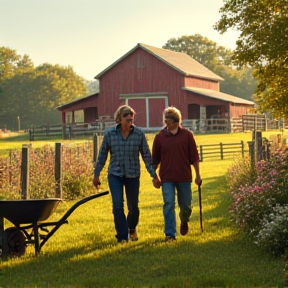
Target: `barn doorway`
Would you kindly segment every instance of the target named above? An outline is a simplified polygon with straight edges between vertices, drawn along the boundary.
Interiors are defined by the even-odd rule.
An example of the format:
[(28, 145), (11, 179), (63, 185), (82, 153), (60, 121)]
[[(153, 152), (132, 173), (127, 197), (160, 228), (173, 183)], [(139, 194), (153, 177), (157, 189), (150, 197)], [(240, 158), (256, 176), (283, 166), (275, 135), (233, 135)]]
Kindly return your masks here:
[(200, 105), (196, 104), (188, 104), (188, 119), (200, 119)]

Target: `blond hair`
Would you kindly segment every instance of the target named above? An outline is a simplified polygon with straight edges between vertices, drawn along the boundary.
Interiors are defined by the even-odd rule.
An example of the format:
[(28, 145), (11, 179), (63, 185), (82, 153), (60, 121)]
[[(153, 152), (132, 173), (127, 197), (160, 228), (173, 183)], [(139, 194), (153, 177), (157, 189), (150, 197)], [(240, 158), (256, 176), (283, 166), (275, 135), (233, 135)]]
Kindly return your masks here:
[(181, 124), (182, 120), (182, 116), (180, 110), (172, 106), (167, 108), (163, 111), (163, 122), (165, 125), (165, 119), (171, 119), (175, 122)]
[(137, 113), (134, 110), (134, 109), (127, 105), (122, 105), (120, 106), (119, 106), (114, 115), (114, 117), (116, 124), (122, 123), (121, 122), (121, 115), (125, 114), (126, 113), (133, 113), (134, 116)]

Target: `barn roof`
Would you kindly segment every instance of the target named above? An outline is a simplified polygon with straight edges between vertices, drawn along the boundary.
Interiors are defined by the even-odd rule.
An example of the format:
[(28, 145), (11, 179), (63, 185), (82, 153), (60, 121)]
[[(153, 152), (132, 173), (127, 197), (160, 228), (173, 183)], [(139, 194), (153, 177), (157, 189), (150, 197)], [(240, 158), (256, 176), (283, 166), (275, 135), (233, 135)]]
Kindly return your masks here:
[(138, 43), (134, 48), (113, 63), (100, 73), (93, 78), (98, 79), (104, 74), (113, 67), (137, 49), (140, 48), (146, 51), (151, 54), (182, 74), (186, 76), (192, 76), (200, 78), (209, 79), (217, 81), (223, 81), (224, 79), (217, 75), (207, 68), (195, 60), (185, 53), (181, 52), (177, 52), (165, 49), (155, 47), (140, 43)]
[(209, 97), (232, 103), (239, 104), (255, 105), (255, 103), (251, 101), (247, 100), (228, 94), (212, 90), (208, 89), (199, 88), (191, 87), (182, 87), (183, 90), (186, 90), (192, 92)]
[(74, 106), (80, 102), (81, 102), (85, 99), (86, 100), (92, 97), (94, 97), (98, 95), (100, 93), (94, 93), (94, 94), (78, 98), (77, 99), (70, 102), (68, 102), (62, 105), (56, 107), (57, 110), (61, 111), (70, 107)]

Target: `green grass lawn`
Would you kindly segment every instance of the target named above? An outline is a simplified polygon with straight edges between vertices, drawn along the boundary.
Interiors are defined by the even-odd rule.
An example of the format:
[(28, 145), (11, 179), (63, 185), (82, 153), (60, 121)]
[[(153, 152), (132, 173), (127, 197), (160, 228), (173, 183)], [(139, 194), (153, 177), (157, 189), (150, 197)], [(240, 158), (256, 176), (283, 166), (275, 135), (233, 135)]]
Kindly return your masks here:
[(38, 141), (30, 141), (29, 138), (29, 133), (23, 133), (25, 132), (14, 135), (13, 137), (5, 138), (0, 138), (0, 157), (7, 157), (9, 153), (9, 150), (20, 149), (21, 149), (22, 145), (25, 144), (30, 144), (34, 147), (32, 148), (37, 148), (42, 146), (46, 144), (55, 145), (55, 143), (69, 143), (73, 142), (80, 143), (86, 142), (87, 140), (91, 140), (92, 142), (92, 136), (90, 139), (82, 138), (70, 140), (64, 140), (60, 138), (55, 137), (55, 138), (50, 137), (45, 141), (42, 140)]
[[(7, 288), (29, 288), (60, 287), (71, 288), (94, 287), (190, 287), (285, 287), (285, 264), (281, 258), (275, 258), (262, 251), (243, 234), (231, 221), (228, 210), (230, 201), (225, 176), (228, 167), (233, 163), (232, 159), (207, 161), (200, 164), (203, 181), (202, 190), (202, 198), (204, 233), (200, 231), (198, 196), (197, 186), (193, 185), (193, 214), (189, 225), (191, 231), (185, 236), (177, 235), (177, 241), (170, 243), (164, 242), (164, 224), (162, 212), (162, 198), (161, 191), (154, 188), (148, 173), (142, 164), (140, 200), (140, 222), (138, 226), (139, 241), (120, 245), (116, 243), (112, 211), (111, 196), (107, 195), (90, 201), (76, 209), (68, 219), (69, 224), (61, 227), (48, 241), (43, 247), (41, 253), (38, 257), (34, 257), (34, 246), (28, 246), (24, 256), (6, 261), (1, 261), (0, 278), (0, 287)], [(237, 134), (205, 135), (196, 135), (197, 145), (225, 142), (251, 141), (251, 134), (247, 133)], [(54, 213), (48, 221), (58, 221), (74, 202), (62, 202)], [(107, 181), (103, 181), (102, 190), (108, 190)], [(154, 135), (149, 134), (148, 138), (151, 146)], [(177, 217), (178, 233), (180, 223)], [(180, 212), (177, 207), (176, 213)]]

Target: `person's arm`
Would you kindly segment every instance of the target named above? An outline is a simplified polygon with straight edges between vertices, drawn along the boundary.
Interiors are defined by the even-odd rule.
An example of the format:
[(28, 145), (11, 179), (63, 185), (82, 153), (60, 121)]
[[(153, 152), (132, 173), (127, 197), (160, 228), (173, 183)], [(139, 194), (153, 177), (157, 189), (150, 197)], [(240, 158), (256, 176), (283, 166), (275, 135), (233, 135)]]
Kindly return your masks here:
[(193, 164), (192, 164), (194, 168), (195, 172), (195, 184), (197, 185), (201, 185), (202, 181), (200, 173), (199, 164), (199, 159), (197, 160), (195, 160)]
[(160, 188), (161, 184), (161, 183), (157, 174), (156, 175), (156, 170), (152, 162), (152, 158), (150, 150), (144, 133), (143, 131), (142, 143), (140, 148), (140, 152), (143, 160), (145, 164), (146, 168), (153, 180), (152, 181), (155, 188)]
[(158, 135), (156, 135), (153, 142), (152, 151), (152, 162), (155, 170), (156, 176), (153, 180), (153, 186), (158, 189), (162, 186), (161, 180), (157, 172), (157, 171), (159, 167), (161, 157), (160, 154), (159, 143), (159, 139)]
[(97, 161), (94, 168), (94, 172), (93, 185), (94, 185), (97, 190), (101, 184), (100, 179), (100, 173), (102, 170), (106, 162), (109, 150), (109, 137), (108, 133), (105, 133), (103, 139), (102, 144), (100, 148)]
[(159, 134), (157, 134), (154, 139), (152, 147), (152, 160), (155, 171), (158, 167), (161, 161), (160, 145), (159, 138)]
[(142, 158), (145, 164), (146, 169), (152, 178), (154, 178), (156, 173), (152, 163), (152, 158), (150, 150), (144, 132), (141, 133), (143, 133), (142, 138), (142, 142), (139, 150)]
[(197, 185), (201, 185), (202, 181), (200, 173), (199, 162), (200, 164), (199, 155), (196, 142), (193, 134), (191, 133), (190, 137), (192, 138), (190, 139), (189, 144), (190, 162), (194, 168), (195, 172), (195, 184)]

